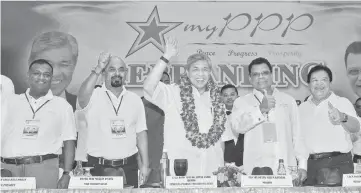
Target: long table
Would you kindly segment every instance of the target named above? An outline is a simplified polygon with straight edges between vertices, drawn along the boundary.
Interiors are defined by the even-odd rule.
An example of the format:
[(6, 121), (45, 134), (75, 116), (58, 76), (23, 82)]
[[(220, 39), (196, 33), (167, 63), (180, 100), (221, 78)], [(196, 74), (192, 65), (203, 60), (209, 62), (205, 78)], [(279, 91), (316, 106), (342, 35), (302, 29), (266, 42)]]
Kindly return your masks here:
[(98, 192), (105, 193), (115, 193), (119, 192), (130, 193), (301, 193), (305, 192), (318, 193), (361, 193), (361, 187), (353, 187), (349, 188), (339, 187), (296, 187), (294, 188), (227, 188), (205, 189), (161, 189), (155, 188), (151, 189), (147, 188), (141, 189), (134, 189), (112, 190), (102, 190), (90, 189), (86, 190), (74, 189), (67, 189), (69, 190), (63, 189), (64, 190), (58, 189), (46, 189), (28, 190), (24, 190), (2, 191), (0, 192), (17, 193), (100, 193)]

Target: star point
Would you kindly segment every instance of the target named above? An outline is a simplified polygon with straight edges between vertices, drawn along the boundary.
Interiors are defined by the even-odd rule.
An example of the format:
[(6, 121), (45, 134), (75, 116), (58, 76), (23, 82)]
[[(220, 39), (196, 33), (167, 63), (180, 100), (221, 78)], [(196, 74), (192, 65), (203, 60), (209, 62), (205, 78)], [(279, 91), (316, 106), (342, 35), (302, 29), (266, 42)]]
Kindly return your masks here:
[(162, 52), (164, 52), (165, 41), (164, 36), (165, 34), (182, 24), (184, 22), (161, 22), (160, 19), (157, 7), (156, 5), (146, 21), (144, 22), (125, 22), (136, 31), (138, 32), (138, 35), (132, 46), (128, 52), (126, 56), (127, 57), (133, 54), (144, 47), (149, 44), (152, 44), (158, 49)]

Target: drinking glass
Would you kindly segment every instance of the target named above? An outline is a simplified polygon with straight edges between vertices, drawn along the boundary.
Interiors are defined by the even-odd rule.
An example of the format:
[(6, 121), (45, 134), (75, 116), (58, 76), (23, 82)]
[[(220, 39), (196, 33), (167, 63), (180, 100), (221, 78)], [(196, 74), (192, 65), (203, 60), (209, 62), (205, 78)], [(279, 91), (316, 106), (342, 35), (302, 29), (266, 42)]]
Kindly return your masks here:
[(187, 172), (188, 168), (188, 163), (187, 159), (175, 159), (174, 162), (174, 169), (176, 176), (185, 176)]
[(288, 168), (290, 172), (290, 174), (292, 177), (293, 186), (295, 187), (300, 186), (300, 180), (298, 171), (298, 167), (296, 166), (289, 166)]
[(92, 176), (90, 172), (90, 170), (94, 167), (83, 167), (84, 171), (84, 172), (83, 176), (88, 177)]

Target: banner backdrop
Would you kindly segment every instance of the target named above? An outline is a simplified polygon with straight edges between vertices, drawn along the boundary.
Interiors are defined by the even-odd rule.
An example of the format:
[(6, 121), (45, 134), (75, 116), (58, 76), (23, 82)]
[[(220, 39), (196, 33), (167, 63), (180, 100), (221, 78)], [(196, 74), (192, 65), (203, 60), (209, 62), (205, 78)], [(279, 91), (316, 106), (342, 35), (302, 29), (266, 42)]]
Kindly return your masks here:
[[(218, 66), (220, 78), (219, 85), (221, 86), (227, 83), (235, 84), (238, 88), (241, 96), (251, 91), (249, 82), (247, 65), (257, 57), (266, 57), (274, 66), (274, 83), (280, 90), (290, 94), (295, 98), (302, 101), (309, 94), (306, 81), (309, 68), (316, 64), (324, 64), (330, 67), (334, 74), (333, 88), (337, 94), (347, 97), (353, 102), (358, 98), (352, 88), (357, 91), (356, 79), (347, 75), (344, 57), (347, 46), (353, 42), (361, 40), (361, 3), (266, 2), (1, 2), (1, 62), (2, 73), (13, 80), (17, 93), (24, 92), (27, 87), (26, 76), (32, 40), (37, 35), (43, 32), (56, 30), (69, 33), (77, 39), (79, 47), (79, 57), (69, 85), (66, 89), (69, 93), (76, 94), (83, 80), (89, 75), (91, 70), (97, 63), (99, 52), (106, 51), (123, 58), (128, 65), (127, 88), (142, 96), (142, 83), (152, 67), (162, 54), (166, 37), (171, 36), (177, 38), (180, 51), (179, 55), (171, 60), (171, 65), (168, 71), (173, 82), (177, 82), (185, 71), (183, 67), (188, 56), (197, 52), (203, 52), (209, 55), (214, 65)], [(56, 77), (59, 82), (62, 77)]]

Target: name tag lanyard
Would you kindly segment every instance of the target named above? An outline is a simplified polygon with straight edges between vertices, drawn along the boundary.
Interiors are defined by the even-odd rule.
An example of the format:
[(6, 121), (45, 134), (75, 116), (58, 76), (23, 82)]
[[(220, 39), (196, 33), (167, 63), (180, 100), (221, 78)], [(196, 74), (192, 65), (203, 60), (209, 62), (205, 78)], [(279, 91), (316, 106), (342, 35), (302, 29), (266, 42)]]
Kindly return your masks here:
[(46, 104), (51, 100), (48, 100), (44, 103), (38, 108), (37, 109), (35, 112), (30, 102), (26, 93), (25, 92), (25, 96), (30, 107), (33, 113), (33, 115), (32, 119), (34, 119), (37, 112)]
[(122, 96), (119, 104), (117, 108), (117, 110), (115, 107), (112, 100), (111, 100), (110, 96), (106, 90), (106, 93), (113, 107), (114, 111), (117, 117), (118, 115), (118, 114), (123, 98), (123, 96)]
[[(269, 112), (264, 113), (266, 114), (267, 121), (269, 121)], [(255, 95), (254, 96), (257, 100), (259, 103), (260, 105), (261, 103), (261, 102), (259, 98)]]

